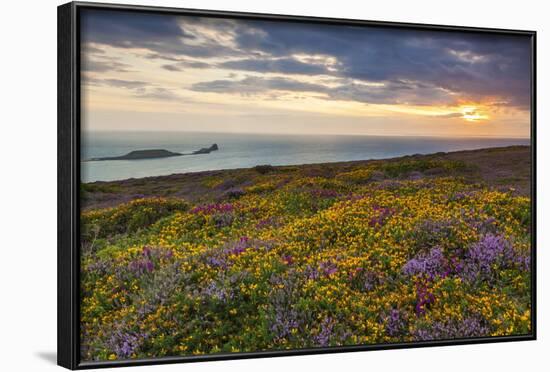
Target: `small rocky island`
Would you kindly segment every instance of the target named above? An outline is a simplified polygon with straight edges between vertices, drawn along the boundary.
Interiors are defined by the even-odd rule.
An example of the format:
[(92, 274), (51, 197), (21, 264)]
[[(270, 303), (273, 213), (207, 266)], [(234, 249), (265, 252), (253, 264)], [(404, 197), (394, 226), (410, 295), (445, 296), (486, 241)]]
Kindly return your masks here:
[(215, 151), (219, 150), (218, 145), (216, 144), (212, 144), (210, 147), (206, 148), (202, 148), (193, 152), (192, 155), (199, 154), (207, 154), (213, 151)]
[(212, 144), (210, 147), (204, 148), (194, 151), (190, 153), (179, 153), (170, 151), (163, 149), (158, 149), (138, 150), (132, 151), (124, 155), (120, 156), (109, 157), (91, 158), (86, 161), (96, 161), (119, 160), (134, 160), (153, 159), (169, 157), (180, 156), (192, 155), (207, 154), (213, 151), (219, 150), (218, 144)]

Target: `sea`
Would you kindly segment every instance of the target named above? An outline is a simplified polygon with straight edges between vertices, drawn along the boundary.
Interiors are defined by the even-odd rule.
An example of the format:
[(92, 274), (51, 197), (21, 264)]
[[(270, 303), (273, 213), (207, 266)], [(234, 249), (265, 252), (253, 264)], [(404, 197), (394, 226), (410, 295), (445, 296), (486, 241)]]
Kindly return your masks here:
[[(389, 158), (415, 154), (424, 154), (515, 145), (529, 145), (531, 140), (524, 138), (479, 138), (467, 137), (461, 138), (397, 136), (339, 135), (301, 135), (177, 132), (90, 132), (81, 133), (81, 181), (87, 183), (97, 181), (108, 181), (211, 170), (244, 168), (267, 164), (274, 165), (292, 165)], [(182, 153), (189, 153), (204, 147), (208, 147), (215, 143), (219, 146), (219, 150), (206, 154), (137, 160), (85, 161), (88, 159), (101, 157), (120, 156), (135, 150), (162, 149)]]

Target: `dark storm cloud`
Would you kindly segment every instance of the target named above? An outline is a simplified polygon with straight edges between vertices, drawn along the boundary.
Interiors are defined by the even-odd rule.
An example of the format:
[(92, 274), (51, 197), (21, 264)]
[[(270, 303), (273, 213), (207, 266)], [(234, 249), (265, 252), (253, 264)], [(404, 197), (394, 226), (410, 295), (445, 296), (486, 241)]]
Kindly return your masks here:
[[(342, 85), (339, 89), (327, 93), (324, 87), (319, 91), (335, 99), (353, 99), (360, 98), (360, 102), (387, 103), (403, 102), (427, 104), (449, 100), (454, 92), (454, 99), (493, 100), (509, 106), (527, 108), (530, 103), (530, 39), (521, 36), (428, 31), (391, 28), (361, 27), (256, 21), (214, 19), (122, 12), (90, 11), (82, 16), (82, 36), (85, 41), (125, 48), (146, 48), (152, 57), (177, 63), (164, 65), (167, 70), (178, 71), (185, 67), (177, 60), (187, 57), (202, 59), (219, 58), (232, 59), (221, 63), (206, 63), (199, 68), (222, 68), (252, 72), (315, 75), (330, 75), (335, 78), (384, 83), (386, 89), (349, 84)], [(315, 56), (329, 56), (338, 62), (330, 69), (312, 60), (296, 60), (297, 54)], [(225, 85), (233, 86), (237, 83), (214, 81), (209, 86), (219, 89)], [(258, 87), (243, 87), (247, 80), (239, 82), (245, 91), (258, 91)], [(208, 88), (206, 84), (192, 87), (197, 90)], [(225, 37), (213, 37), (212, 32)]]
[[(143, 48), (168, 58), (179, 55), (187, 55), (197, 57), (213, 57), (221, 55), (241, 55), (235, 49), (221, 44), (215, 40), (207, 39), (197, 42), (196, 36), (180, 27), (178, 18), (176, 16), (145, 13), (135, 13), (119, 11), (93, 10), (89, 9), (84, 11), (81, 17), (81, 37), (83, 42), (92, 42), (96, 44), (103, 44), (121, 48)], [(217, 22), (209, 21), (217, 29), (230, 31), (240, 26), (230, 21), (221, 20)], [(198, 23), (199, 19), (195, 17), (186, 17), (186, 21), (189, 25)]]
[(489, 96), (507, 97), (511, 104), (524, 107), (529, 104), (529, 41), (526, 37), (483, 34), (474, 34), (409, 30), (327, 26), (319, 26), (300, 24), (282, 26), (274, 23), (267, 23), (261, 26), (266, 36), (261, 38), (244, 35), (238, 36), (238, 43), (244, 49), (250, 48), (279, 56), (295, 53), (323, 54), (336, 57), (341, 64), (337, 72), (341, 76), (370, 81), (407, 80), (423, 82), (470, 96), (477, 99)]

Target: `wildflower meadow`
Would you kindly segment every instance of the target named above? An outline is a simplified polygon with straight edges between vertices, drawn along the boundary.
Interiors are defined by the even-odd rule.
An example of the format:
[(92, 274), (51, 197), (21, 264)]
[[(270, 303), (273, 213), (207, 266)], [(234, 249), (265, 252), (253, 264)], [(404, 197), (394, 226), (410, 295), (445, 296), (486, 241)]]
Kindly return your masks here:
[[(82, 199), (93, 197), (100, 201), (86, 205), (81, 215), (81, 355), (83, 360), (109, 360), (224, 353), (439, 340), (527, 334), (531, 332), (531, 200), (528, 192), (519, 192), (505, 180), (484, 181), (474, 163), (434, 156), (401, 158), (396, 160), (310, 166), (260, 167), (243, 170), (208, 172), (192, 176), (194, 184), (169, 178), (132, 181), (137, 191), (129, 194), (127, 182), (82, 184)], [(155, 182), (155, 188), (141, 194), (137, 190)]]

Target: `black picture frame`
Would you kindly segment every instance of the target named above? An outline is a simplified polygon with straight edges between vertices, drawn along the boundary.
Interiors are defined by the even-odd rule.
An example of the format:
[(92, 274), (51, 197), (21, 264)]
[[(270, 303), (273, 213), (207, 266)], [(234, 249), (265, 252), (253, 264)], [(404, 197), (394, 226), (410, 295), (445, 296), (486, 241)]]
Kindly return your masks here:
[[(57, 356), (59, 365), (73, 370), (106, 367), (129, 366), (252, 358), (392, 349), (536, 340), (536, 216), (536, 31), (531, 31), (389, 22), (267, 14), (171, 8), (165, 7), (125, 5), (79, 2), (71, 2), (58, 7), (58, 208), (58, 275)], [(79, 16), (81, 10), (89, 8), (167, 14), (188, 15), (242, 19), (286, 21), (338, 25), (370, 26), (413, 29), (440, 30), (451, 32), (486, 33), (501, 35), (521, 35), (530, 37), (531, 43), (531, 216), (532, 223), (531, 260), (531, 307), (531, 334), (526, 335), (431, 341), (408, 343), (365, 345), (306, 349), (280, 350), (193, 356), (171, 357), (131, 360), (121, 360), (98, 362), (81, 362), (79, 358), (79, 229), (80, 208), (79, 191), (80, 169), (80, 67)]]

